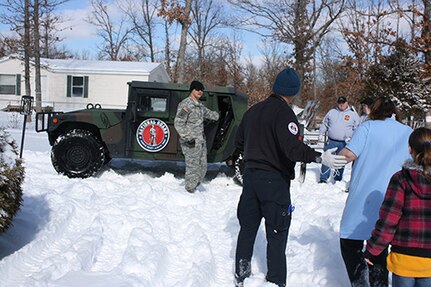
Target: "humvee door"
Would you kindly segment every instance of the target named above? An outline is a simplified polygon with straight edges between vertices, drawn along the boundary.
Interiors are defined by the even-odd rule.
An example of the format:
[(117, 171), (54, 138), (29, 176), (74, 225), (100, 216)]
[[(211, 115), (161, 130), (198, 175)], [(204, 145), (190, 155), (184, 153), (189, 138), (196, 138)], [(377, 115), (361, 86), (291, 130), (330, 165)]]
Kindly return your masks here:
[(174, 127), (174, 120), (177, 106), (179, 102), (179, 97), (174, 91), (149, 89), (135, 89), (136, 109), (136, 115), (131, 120), (129, 131), (130, 147), (129, 152), (133, 154), (133, 158), (147, 159), (152, 160), (175, 160), (182, 157), (179, 147), (178, 140), (178, 135)]

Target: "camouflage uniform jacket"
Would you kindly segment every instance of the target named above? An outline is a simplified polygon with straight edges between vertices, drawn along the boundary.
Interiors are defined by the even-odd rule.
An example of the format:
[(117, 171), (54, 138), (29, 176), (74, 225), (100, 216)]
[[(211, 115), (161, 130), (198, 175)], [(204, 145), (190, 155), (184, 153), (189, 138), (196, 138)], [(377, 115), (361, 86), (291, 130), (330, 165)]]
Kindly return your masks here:
[(206, 107), (200, 102), (193, 100), (190, 96), (180, 102), (178, 106), (174, 124), (176, 130), (180, 136), (180, 143), (188, 142), (189, 141), (195, 139), (196, 142), (203, 142), (205, 138), (204, 135), (204, 119), (208, 119), (216, 121), (220, 118), (218, 112), (212, 111)]

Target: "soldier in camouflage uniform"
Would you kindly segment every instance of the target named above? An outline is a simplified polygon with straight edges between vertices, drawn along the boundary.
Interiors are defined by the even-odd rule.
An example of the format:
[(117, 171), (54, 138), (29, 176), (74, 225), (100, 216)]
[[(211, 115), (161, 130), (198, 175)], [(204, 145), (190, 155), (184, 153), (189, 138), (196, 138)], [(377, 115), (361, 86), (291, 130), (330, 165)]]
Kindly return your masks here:
[(203, 94), (204, 88), (203, 84), (197, 81), (193, 81), (190, 86), (190, 96), (183, 100), (178, 106), (174, 124), (176, 130), (180, 136), (180, 142), (182, 151), (185, 157), (186, 168), (185, 177), (185, 188), (188, 192), (193, 193), (204, 178), (207, 170), (207, 152), (206, 141), (204, 133), (203, 119), (218, 120), (219, 116), (218, 112), (212, 111), (205, 107), (199, 100)]

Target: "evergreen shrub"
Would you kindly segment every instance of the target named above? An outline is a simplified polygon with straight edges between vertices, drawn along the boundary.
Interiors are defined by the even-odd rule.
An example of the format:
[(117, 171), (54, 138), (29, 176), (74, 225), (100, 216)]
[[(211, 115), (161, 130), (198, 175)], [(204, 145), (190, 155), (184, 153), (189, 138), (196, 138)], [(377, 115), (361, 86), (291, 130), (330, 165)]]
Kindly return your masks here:
[(22, 189), (22, 185), (24, 178), (25, 171), (20, 158), (19, 157), (17, 146), (15, 142), (3, 128), (0, 128), (0, 234), (7, 230), (12, 224), (12, 220), (18, 211), (22, 203), (22, 198), (23, 194)]

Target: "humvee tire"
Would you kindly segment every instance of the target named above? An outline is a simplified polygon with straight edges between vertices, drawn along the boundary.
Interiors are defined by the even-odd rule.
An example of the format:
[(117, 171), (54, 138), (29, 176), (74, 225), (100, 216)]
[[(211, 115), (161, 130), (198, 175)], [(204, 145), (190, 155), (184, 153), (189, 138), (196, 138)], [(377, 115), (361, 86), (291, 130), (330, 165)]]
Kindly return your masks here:
[(65, 175), (71, 178), (87, 178), (97, 173), (105, 162), (106, 155), (104, 146), (94, 134), (86, 130), (77, 129), (73, 129), (62, 135), (60, 135), (56, 140), (52, 148), (51, 157), (52, 164), (57, 172)]

